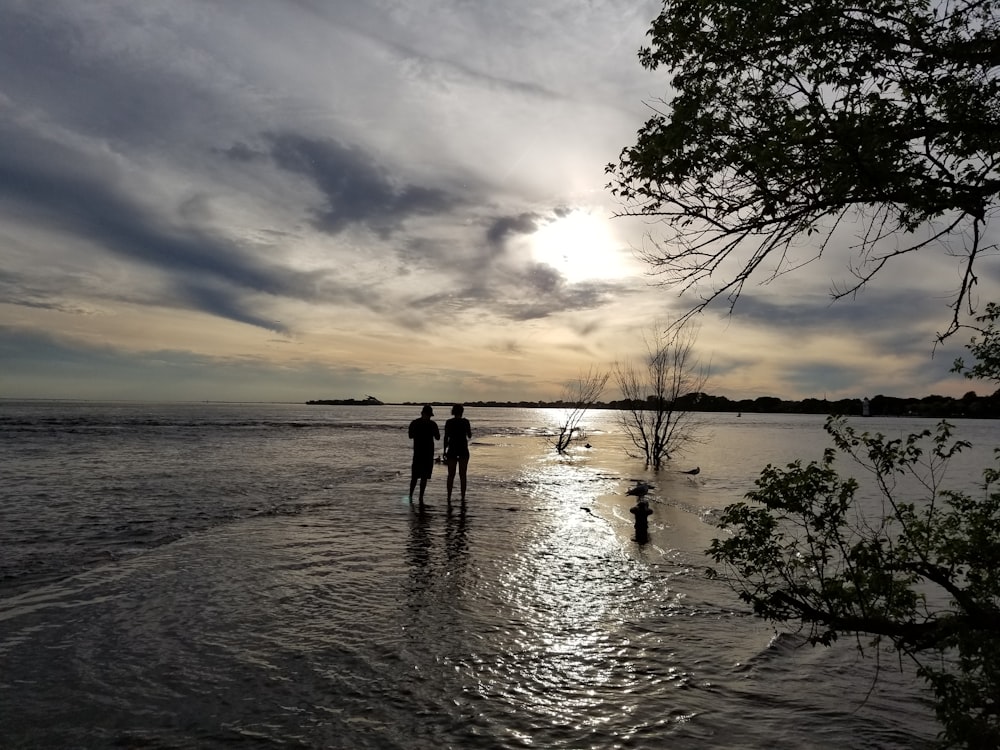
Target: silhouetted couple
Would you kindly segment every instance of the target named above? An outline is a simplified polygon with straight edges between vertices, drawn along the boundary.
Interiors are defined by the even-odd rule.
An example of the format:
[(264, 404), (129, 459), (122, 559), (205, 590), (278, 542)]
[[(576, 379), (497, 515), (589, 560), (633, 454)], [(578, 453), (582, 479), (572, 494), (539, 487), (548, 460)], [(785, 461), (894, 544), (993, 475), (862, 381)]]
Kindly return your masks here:
[[(431, 405), (425, 405), (421, 412), (421, 417), (412, 421), (409, 426), (409, 437), (413, 442), (413, 455), (409, 498), (412, 503), (414, 491), (419, 480), (419, 502), (423, 503), (427, 481), (431, 477), (435, 460), (435, 441), (440, 439), (441, 435), (437, 424), (432, 418), (434, 414)], [(467, 483), (467, 470), (470, 456), (469, 441), (472, 437), (470, 422), (463, 417), (464, 407), (460, 405), (454, 405), (451, 410), (452, 418), (446, 421), (444, 439), (444, 456), (448, 467), (447, 490), (447, 500), (451, 502), (456, 468), (460, 478), (461, 501), (465, 503)]]

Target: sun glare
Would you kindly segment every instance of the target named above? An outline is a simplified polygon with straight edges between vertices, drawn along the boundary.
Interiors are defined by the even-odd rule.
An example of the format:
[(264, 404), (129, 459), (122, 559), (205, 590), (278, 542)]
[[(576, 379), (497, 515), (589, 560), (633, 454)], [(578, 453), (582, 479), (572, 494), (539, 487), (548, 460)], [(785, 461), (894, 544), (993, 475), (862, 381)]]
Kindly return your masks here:
[(581, 209), (577, 209), (544, 225), (530, 236), (530, 240), (533, 254), (536, 261), (547, 264), (560, 272), (568, 282), (578, 282), (598, 278), (620, 277), (626, 273), (620, 261), (616, 242), (605, 219)]

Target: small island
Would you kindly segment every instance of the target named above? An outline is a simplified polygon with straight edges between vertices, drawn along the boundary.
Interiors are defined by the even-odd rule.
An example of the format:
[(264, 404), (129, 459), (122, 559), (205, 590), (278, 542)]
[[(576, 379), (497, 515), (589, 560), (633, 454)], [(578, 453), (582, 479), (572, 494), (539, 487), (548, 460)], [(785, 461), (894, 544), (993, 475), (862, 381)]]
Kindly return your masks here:
[(365, 399), (361, 400), (353, 399), (333, 399), (311, 400), (305, 402), (310, 405), (370, 405), (377, 406), (384, 405), (382, 401), (371, 395), (366, 395)]

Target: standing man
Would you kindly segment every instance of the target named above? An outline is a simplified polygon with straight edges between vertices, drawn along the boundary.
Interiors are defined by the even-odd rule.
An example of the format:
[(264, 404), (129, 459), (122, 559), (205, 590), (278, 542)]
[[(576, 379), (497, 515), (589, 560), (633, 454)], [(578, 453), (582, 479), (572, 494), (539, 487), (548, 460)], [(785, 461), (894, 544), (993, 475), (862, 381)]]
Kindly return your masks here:
[(419, 479), (420, 484), (419, 501), (422, 505), (427, 482), (432, 473), (436, 449), (435, 441), (440, 439), (440, 433), (437, 423), (432, 420), (433, 410), (430, 405), (425, 405), (421, 412), (421, 417), (412, 421), (408, 430), (409, 437), (413, 442), (413, 453), (409, 499), (412, 504), (414, 490)]

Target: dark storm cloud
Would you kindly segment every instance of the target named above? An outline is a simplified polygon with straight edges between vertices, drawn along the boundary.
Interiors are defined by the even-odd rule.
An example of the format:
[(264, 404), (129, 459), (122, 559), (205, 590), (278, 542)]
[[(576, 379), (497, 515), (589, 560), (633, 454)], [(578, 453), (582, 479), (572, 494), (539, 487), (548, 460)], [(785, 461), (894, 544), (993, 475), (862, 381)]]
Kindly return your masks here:
[(528, 235), (536, 231), (539, 225), (540, 217), (533, 213), (524, 213), (517, 216), (506, 216), (495, 219), (487, 229), (486, 238), (491, 245), (500, 245), (513, 235)]
[(216, 316), (280, 333), (289, 333), (286, 326), (270, 317), (259, 314), (243, 295), (235, 292), (225, 284), (213, 284), (189, 279), (175, 285), (175, 294), (172, 298), (174, 304), (181, 303), (182, 307), (206, 311)]
[(439, 189), (400, 183), (369, 154), (359, 148), (346, 146), (334, 140), (319, 140), (293, 134), (269, 135), (270, 153), (276, 164), (284, 170), (307, 177), (321, 192), (325, 199), (325, 206), (315, 211), (315, 226), (328, 233), (337, 233), (353, 224), (364, 225), (384, 237), (398, 229), (406, 218), (444, 213), (463, 202), (459, 198)]
[[(179, 295), (196, 302), (198, 309), (253, 325), (261, 325), (260, 319), (246, 309), (239, 297), (248, 292), (303, 298), (312, 298), (319, 276), (314, 273), (299, 273), (260, 261), (233, 243), (190, 226), (176, 226), (134, 201), (123, 178), (108, 163), (6, 123), (0, 125), (0, 137), (6, 146), (0, 152), (0, 210), (19, 220), (31, 219), (37, 223), (90, 242), (115, 255), (167, 272)], [(205, 279), (213, 279), (212, 294), (205, 293)]]

